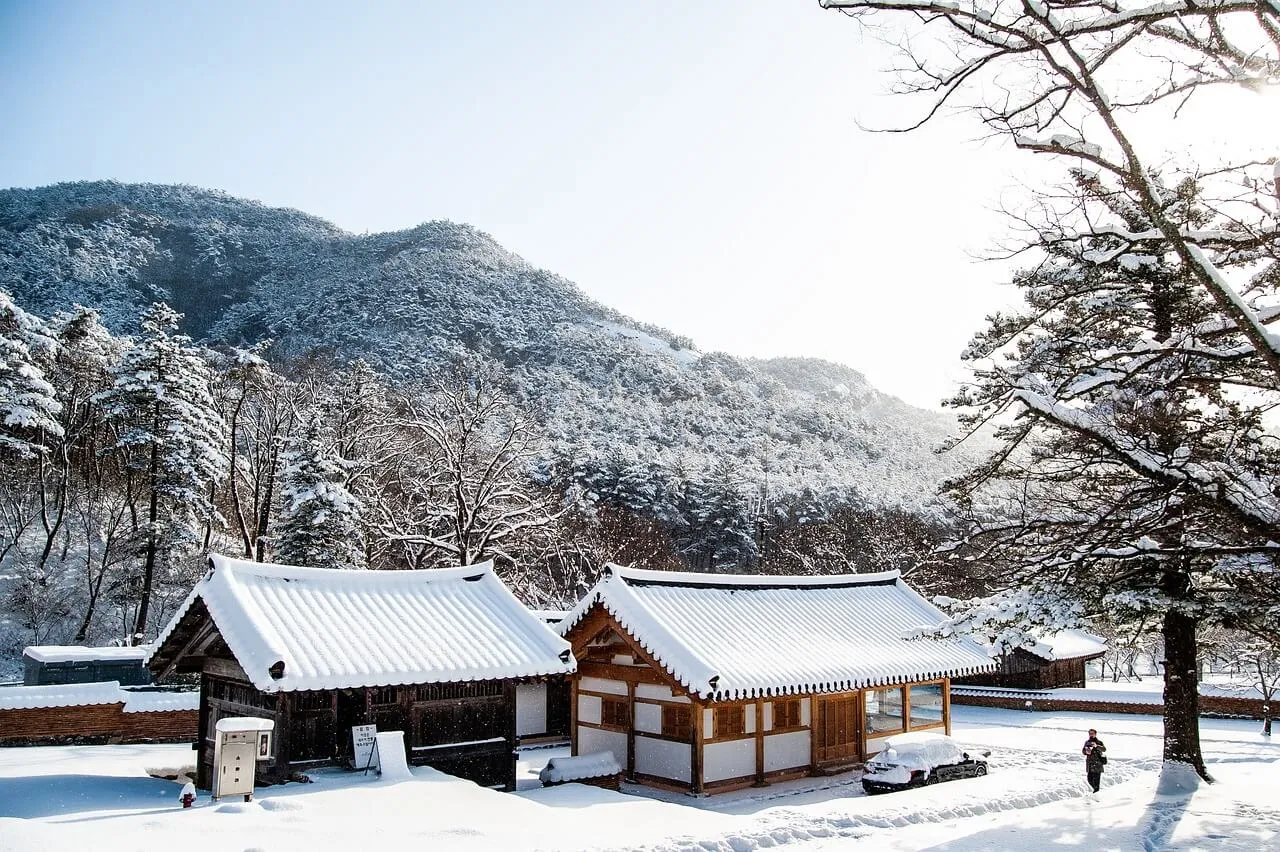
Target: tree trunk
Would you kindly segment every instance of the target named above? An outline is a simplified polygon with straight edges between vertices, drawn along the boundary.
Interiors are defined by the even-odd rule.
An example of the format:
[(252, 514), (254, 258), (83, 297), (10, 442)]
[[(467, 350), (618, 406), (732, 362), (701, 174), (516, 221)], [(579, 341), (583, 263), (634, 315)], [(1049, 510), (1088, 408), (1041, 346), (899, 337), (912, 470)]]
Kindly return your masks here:
[(1199, 732), (1196, 620), (1179, 611), (1178, 602), (1189, 602), (1190, 590), (1189, 578), (1182, 572), (1169, 570), (1162, 583), (1170, 602), (1162, 623), (1162, 634), (1165, 647), (1164, 676), (1164, 738), (1163, 761), (1188, 764), (1206, 781), (1212, 782), (1203, 761)]
[(149, 518), (147, 541), (143, 575), (143, 585), (133, 633), (129, 644), (137, 644), (145, 634), (154, 577), (154, 571), (157, 552), (158, 492), (158, 483), (159, 449), (157, 444), (153, 443), (151, 449), (150, 473)]

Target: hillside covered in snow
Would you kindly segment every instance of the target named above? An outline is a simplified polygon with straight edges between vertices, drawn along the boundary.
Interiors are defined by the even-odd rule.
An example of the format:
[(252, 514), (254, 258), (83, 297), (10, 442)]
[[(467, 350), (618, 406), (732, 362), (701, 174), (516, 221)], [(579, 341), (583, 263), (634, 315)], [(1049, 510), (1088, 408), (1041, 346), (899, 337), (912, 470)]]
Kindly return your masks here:
[(679, 477), (716, 475), (749, 496), (767, 492), (770, 511), (794, 519), (851, 507), (930, 512), (936, 484), (959, 467), (963, 459), (933, 452), (952, 426), (948, 416), (910, 406), (875, 389), (855, 369), (805, 358), (754, 360), (697, 351), (690, 340), (662, 329), (642, 326), (587, 298), (572, 282), (528, 264), (470, 226), (436, 221), (396, 233), (353, 235), (314, 217), (191, 187), (93, 182), (0, 191), (0, 286), (28, 311), (47, 317), (78, 302), (97, 309), (113, 332), (131, 333), (144, 307), (160, 299), (184, 314), (183, 331), (209, 346), (274, 340), (269, 356), (279, 363), (306, 357), (366, 360), (395, 379), (412, 381), (467, 351), (499, 362), (515, 380), (550, 435), (546, 463), (570, 472), (587, 490), (640, 509), (661, 504), (663, 483)]

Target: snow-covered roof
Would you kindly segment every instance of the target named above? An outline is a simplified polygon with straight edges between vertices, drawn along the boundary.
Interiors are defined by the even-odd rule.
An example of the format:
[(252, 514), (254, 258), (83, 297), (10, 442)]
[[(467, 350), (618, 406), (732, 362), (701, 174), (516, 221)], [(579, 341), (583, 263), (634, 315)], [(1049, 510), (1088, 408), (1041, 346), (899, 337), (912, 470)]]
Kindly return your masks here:
[(0, 688), (0, 710), (13, 710), (98, 705), (122, 703), (126, 700), (119, 683), (115, 681), (72, 684), (29, 686), (16, 686)]
[(122, 699), (126, 702), (122, 712), (129, 713), (175, 711), (195, 711), (199, 709), (200, 695), (199, 691), (188, 691), (182, 692), (155, 690), (132, 690), (124, 687), (121, 691)]
[(1037, 637), (1036, 645), (1024, 646), (1027, 651), (1043, 659), (1051, 661), (1087, 657), (1095, 657), (1106, 653), (1107, 647), (1105, 639), (1078, 629), (1064, 629), (1051, 634)]
[[(321, 569), (251, 562), (212, 554), (210, 571), (200, 580), (157, 640), (152, 657), (171, 658), (179, 649), (164, 646), (192, 605), (202, 602), (228, 647), (255, 687), (266, 692), (500, 679), (571, 673), (576, 669), (568, 644), (517, 600), (495, 574), (491, 563), (458, 568), (410, 571), (372, 571)], [(274, 678), (269, 670), (283, 662), (283, 672)]]
[(42, 663), (69, 662), (116, 661), (144, 661), (151, 648), (144, 645), (132, 647), (43, 646), (29, 646), (24, 649), (23, 656)]
[(620, 774), (621, 768), (612, 752), (605, 751), (584, 755), (551, 757), (539, 774), (539, 779), (546, 783), (557, 784)]
[(941, 612), (904, 583), (897, 572), (809, 577), (718, 575), (642, 570), (609, 565), (607, 574), (556, 628), (565, 636), (596, 606), (600, 605), (679, 683), (695, 695), (720, 701), (771, 695), (835, 692), (887, 684), (957, 676), (995, 669), (995, 663), (978, 643), (966, 638), (908, 639), (907, 632), (943, 621)]

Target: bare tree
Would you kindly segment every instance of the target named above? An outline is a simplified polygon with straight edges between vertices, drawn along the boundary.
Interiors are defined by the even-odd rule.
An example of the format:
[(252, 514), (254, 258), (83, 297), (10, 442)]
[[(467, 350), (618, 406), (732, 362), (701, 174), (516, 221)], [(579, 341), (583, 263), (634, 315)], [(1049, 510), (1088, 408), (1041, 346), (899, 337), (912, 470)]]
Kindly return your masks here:
[(533, 483), (531, 466), (542, 436), (534, 420), (513, 400), (498, 378), (485, 368), (460, 368), (419, 394), (404, 399), (404, 415), (399, 424), (416, 451), (401, 469), (396, 483), (400, 504), (383, 518), (383, 535), (406, 546), (408, 563), (414, 567), (445, 563), (468, 565), (494, 558), (507, 567), (519, 564), (519, 554), (531, 537), (548, 532), (563, 511), (551, 493)]

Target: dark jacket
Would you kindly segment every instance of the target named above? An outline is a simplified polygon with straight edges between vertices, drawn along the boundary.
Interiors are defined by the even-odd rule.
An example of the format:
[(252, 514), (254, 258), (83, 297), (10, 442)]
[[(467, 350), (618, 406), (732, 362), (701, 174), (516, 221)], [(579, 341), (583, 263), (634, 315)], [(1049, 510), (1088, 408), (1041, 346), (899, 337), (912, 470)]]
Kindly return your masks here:
[(1092, 773), (1101, 773), (1104, 768), (1106, 747), (1101, 740), (1095, 737), (1091, 737), (1085, 742), (1082, 752), (1086, 758), (1086, 771)]

